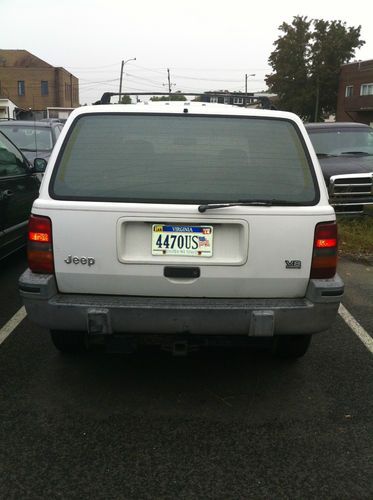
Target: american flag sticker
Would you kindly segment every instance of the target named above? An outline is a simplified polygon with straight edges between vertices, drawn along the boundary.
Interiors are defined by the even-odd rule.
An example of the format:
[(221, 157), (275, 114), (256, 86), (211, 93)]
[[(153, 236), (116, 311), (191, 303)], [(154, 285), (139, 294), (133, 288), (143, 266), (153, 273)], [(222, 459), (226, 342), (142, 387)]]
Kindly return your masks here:
[(210, 243), (206, 237), (204, 236), (200, 236), (199, 238), (198, 236), (199, 244), (199, 248), (204, 247), (210, 247)]

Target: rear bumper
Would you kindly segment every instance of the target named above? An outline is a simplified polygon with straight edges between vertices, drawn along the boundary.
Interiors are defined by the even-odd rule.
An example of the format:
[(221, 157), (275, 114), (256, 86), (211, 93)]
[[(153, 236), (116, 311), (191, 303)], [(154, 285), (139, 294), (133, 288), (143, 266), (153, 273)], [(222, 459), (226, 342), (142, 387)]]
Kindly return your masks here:
[(61, 330), (84, 331), (94, 335), (107, 335), (121, 333), (134, 335), (140, 334), (245, 335), (256, 337), (267, 337), (284, 334), (311, 334), (326, 330), (330, 327), (336, 316), (344, 288), (343, 282), (338, 275), (329, 280), (310, 280), (305, 298), (287, 299), (246, 299), (151, 297), (63, 294), (58, 293), (54, 276), (35, 274), (27, 269), (19, 279), (19, 289), (29, 317), (35, 323), (45, 328)]

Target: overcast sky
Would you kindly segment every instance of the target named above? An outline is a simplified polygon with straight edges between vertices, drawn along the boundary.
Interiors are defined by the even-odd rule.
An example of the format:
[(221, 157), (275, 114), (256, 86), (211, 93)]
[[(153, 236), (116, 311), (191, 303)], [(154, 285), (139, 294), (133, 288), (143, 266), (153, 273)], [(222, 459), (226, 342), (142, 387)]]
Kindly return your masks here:
[(252, 2), (241, 0), (222, 2), (210, 0), (191, 0), (183, 2), (175, 0), (139, 1), (104, 0), (0, 0), (1, 25), (0, 36), (0, 49), (25, 49), (54, 66), (62, 66), (80, 79), (80, 102), (89, 104), (98, 99), (104, 91), (118, 91), (121, 61), (136, 57), (136, 61), (131, 61), (124, 65), (123, 91), (163, 91), (167, 82), (167, 68), (169, 68), (173, 90), (188, 92), (225, 89), (233, 91), (245, 90), (245, 74), (256, 76), (248, 76), (248, 91), (259, 91), (265, 88), (264, 77), (269, 73), (268, 58), (279, 35), (278, 27), (284, 21), (290, 23), (294, 16), (299, 15), (328, 20), (338, 19), (346, 22), (348, 26), (362, 26), (361, 37), (367, 43), (356, 52), (356, 59), (373, 59), (373, 0), (361, 0), (354, 5), (349, 2), (321, 0), (303, 1), (283, 0), (275, 2)]

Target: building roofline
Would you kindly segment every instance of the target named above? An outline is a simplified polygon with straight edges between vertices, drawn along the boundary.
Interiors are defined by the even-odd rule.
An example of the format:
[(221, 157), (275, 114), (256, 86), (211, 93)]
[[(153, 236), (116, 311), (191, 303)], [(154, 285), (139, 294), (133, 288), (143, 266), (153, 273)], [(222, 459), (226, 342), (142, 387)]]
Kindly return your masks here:
[[(1, 52), (14, 54), (17, 53), (21, 55), (21, 53), (22, 53), (29, 56), (29, 57), (37, 60), (48, 67), (53, 68), (54, 66), (32, 53), (25, 49), (0, 49), (0, 54), (1, 56)], [(20, 67), (18, 66), (8, 66), (11, 67)]]
[(364, 63), (373, 63), (373, 59), (368, 59), (370, 60), (360, 60), (347, 63), (342, 64), (341, 66), (353, 65), (357, 65), (362, 63), (366, 64)]

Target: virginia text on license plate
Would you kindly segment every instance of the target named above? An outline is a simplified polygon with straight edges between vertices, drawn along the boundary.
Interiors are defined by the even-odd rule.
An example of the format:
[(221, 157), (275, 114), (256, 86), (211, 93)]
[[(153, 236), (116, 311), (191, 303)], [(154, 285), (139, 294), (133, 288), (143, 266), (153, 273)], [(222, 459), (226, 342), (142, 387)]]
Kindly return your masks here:
[(152, 255), (171, 255), (184, 256), (211, 257), (213, 253), (213, 226), (207, 226), (171, 225), (154, 224), (152, 227)]

